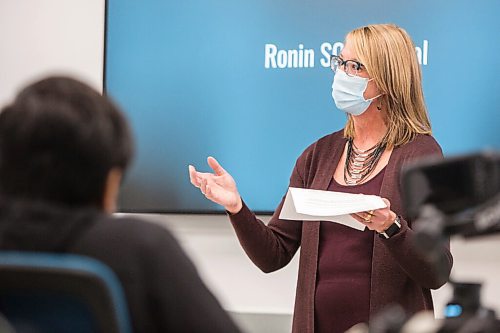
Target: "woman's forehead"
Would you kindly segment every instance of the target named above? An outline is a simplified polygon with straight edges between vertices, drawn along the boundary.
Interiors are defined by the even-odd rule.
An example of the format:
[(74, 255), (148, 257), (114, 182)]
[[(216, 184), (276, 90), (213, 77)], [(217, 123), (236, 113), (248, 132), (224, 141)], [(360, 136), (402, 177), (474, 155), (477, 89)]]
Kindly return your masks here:
[(343, 49), (341, 50), (340, 55), (344, 60), (358, 60), (356, 52), (351, 47), (348, 41), (346, 41), (346, 42)]

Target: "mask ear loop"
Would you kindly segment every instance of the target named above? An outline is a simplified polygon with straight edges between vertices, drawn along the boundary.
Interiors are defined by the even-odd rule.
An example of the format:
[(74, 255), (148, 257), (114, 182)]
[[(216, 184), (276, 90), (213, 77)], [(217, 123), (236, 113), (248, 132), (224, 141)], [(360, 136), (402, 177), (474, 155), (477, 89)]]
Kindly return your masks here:
[[(383, 95), (385, 95), (381, 93), (381, 94), (378, 95), (369, 99), (366, 99), (366, 101), (372, 101)], [(381, 104), (380, 102), (378, 106), (377, 104), (377, 110), (380, 111), (382, 110), (381, 105)], [(375, 79), (373, 78), (369, 78), (367, 82), (369, 82)]]
[(366, 101), (372, 101), (383, 95), (384, 94), (380, 94), (376, 96), (369, 99), (366, 99)]

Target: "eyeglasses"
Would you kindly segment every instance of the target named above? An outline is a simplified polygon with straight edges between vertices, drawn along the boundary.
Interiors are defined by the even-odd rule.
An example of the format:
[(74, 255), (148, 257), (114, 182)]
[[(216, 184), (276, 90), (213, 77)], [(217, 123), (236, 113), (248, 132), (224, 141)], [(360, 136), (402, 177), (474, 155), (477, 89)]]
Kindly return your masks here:
[(336, 55), (332, 55), (330, 58), (330, 67), (334, 73), (336, 72), (338, 68), (339, 68), (344, 71), (347, 75), (352, 76), (357, 76), (358, 72), (361, 70), (365, 69), (365, 66), (359, 62), (354, 60), (343, 60), (341, 57)]

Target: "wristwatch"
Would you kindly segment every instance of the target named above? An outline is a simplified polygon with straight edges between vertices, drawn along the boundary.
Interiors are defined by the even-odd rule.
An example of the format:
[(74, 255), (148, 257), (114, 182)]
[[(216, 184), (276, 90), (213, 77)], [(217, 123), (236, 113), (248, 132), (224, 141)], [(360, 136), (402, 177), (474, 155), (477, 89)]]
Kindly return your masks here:
[(383, 239), (388, 239), (398, 233), (401, 228), (401, 222), (399, 216), (397, 216), (393, 223), (383, 232), (379, 233), (379, 236)]

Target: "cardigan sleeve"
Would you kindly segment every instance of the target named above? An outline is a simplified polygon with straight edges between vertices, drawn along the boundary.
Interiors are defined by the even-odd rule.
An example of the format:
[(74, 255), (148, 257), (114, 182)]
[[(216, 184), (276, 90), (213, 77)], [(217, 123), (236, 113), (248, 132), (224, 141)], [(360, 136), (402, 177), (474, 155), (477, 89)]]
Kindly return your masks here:
[[(415, 245), (415, 233), (412, 228), (412, 221), (410, 221), (402, 214), (402, 206), (399, 201), (396, 206), (399, 211), (395, 211), (400, 217), (402, 226), (400, 231), (394, 236), (386, 240), (381, 240), (392, 256), (409, 277), (418, 283), (424, 288), (433, 289), (438, 289), (448, 281), (453, 263), (453, 259), (450, 249), (450, 243), (449, 238), (445, 238), (439, 249), (432, 258), (423, 254)], [(409, 162), (419, 159), (433, 157), (442, 157), (442, 152), (437, 142), (431, 136), (423, 136), (409, 144), (414, 146), (410, 149), (406, 149), (402, 156), (400, 167), (398, 173)], [(398, 178), (394, 186), (401, 186), (399, 176)], [(395, 201), (400, 200), (399, 194)], [(400, 193), (399, 189), (394, 192)]]
[[(280, 213), (284, 203), (285, 196), (283, 196), (268, 225), (259, 220), (255, 215), (247, 206), (243, 201), (243, 208), (238, 213), (229, 215), (230, 220), (240, 243), (246, 253), (256, 266), (266, 273), (275, 271), (287, 265), (291, 260), (297, 251), (301, 243), (302, 225), (302, 221), (288, 220), (284, 220), (279, 218)], [(308, 149), (298, 158), (290, 178), (289, 186), (304, 188), (303, 173), (305, 161)]]
[(446, 238), (441, 247), (432, 258), (426, 256), (416, 249), (415, 245), (415, 233), (408, 225), (407, 221), (401, 218), (402, 227), (399, 233), (389, 239), (382, 241), (390, 251), (391, 254), (408, 276), (418, 283), (424, 288), (431, 289), (438, 289), (448, 281), (453, 262), (453, 258), (450, 251), (450, 245), (449, 238)]

